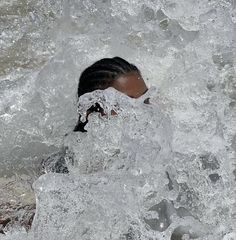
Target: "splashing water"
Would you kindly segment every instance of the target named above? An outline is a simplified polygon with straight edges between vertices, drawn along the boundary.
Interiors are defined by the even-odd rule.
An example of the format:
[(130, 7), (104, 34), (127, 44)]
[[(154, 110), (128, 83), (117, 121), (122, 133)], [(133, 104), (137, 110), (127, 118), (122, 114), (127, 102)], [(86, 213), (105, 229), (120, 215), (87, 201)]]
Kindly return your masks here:
[[(1, 30), (0, 35), (0, 149), (1, 153), (0, 170), (0, 221), (5, 211), (4, 206), (13, 205), (19, 211), (14, 213), (20, 220), (29, 209), (21, 206), (33, 204), (36, 195), (36, 213), (31, 230), (27, 231), (16, 223), (6, 227), (6, 235), (0, 234), (0, 239), (72, 239), (161, 239), (165, 240), (192, 239), (228, 240), (236, 239), (236, 154), (236, 101), (235, 42), (236, 6), (233, 0), (208, 1), (166, 0), (147, 1), (109, 0), (100, 1), (4, 0), (0, 3)], [(79, 75), (84, 68), (101, 57), (122, 56), (139, 67), (148, 85), (158, 86), (158, 91), (151, 89), (139, 99), (131, 99), (113, 89), (86, 94), (80, 102), (79, 111), (81, 115), (92, 105), (98, 101), (106, 113), (105, 117), (96, 112), (88, 116), (87, 133), (71, 133), (77, 119), (76, 88)], [(39, 177), (42, 159), (48, 159), (46, 168), (49, 172), (61, 158), (65, 161), (69, 174), (48, 173)], [(118, 113), (112, 116), (111, 109)], [(150, 104), (144, 102), (150, 97)]]

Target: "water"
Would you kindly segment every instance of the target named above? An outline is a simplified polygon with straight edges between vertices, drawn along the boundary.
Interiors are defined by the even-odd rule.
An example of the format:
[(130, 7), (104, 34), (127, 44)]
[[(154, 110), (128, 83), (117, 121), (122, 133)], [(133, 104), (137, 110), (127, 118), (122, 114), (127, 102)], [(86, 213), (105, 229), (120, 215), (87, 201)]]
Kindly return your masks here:
[[(236, 184), (236, 102), (235, 43), (236, 4), (234, 0), (206, 1), (166, 1), (148, 1), (108, 0), (101, 1), (3, 0), (0, 4), (1, 29), (0, 34), (0, 147), (1, 154), (0, 169), (0, 204), (10, 203), (14, 206), (26, 206), (34, 203), (36, 193), (37, 209), (32, 228), (28, 233), (19, 225), (8, 226), (7, 236), (0, 235), (0, 239), (66, 239), (230, 239), (236, 239)], [(76, 89), (80, 72), (90, 64), (103, 57), (112, 57), (118, 55), (139, 66), (147, 85), (157, 87), (157, 91), (150, 91), (152, 105), (143, 104), (143, 98), (136, 101), (110, 91), (105, 93), (109, 102), (119, 98), (119, 114), (106, 119), (93, 115), (87, 125), (88, 133), (71, 133), (77, 119)], [(70, 171), (70, 175), (50, 173), (40, 177), (41, 159), (55, 158), (64, 155)], [(112, 106), (104, 103), (108, 111)], [(25, 214), (23, 210), (18, 215)]]

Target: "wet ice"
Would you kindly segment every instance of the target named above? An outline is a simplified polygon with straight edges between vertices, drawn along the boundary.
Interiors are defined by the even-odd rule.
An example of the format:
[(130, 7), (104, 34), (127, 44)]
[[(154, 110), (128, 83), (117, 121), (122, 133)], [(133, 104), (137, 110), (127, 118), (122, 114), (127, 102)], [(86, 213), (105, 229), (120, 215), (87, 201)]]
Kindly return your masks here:
[[(113, 239), (145, 239), (146, 235), (150, 239), (157, 235), (161, 239), (197, 238), (196, 234), (202, 234), (200, 239), (235, 239), (235, 135), (236, 129), (235, 74), (235, 1), (229, 1), (101, 1), (14, 1), (1, 1), (1, 35), (0, 98), (1, 202), (5, 203), (10, 200), (15, 204), (26, 204), (32, 200), (31, 184), (38, 177), (41, 159), (50, 159), (44, 169), (48, 172), (59, 167), (53, 164), (66, 160), (72, 175), (68, 176), (53, 174), (43, 176), (34, 184), (39, 201), (37, 217), (32, 230), (28, 235), (17, 227), (2, 239), (34, 239), (36, 232), (42, 231), (46, 239), (50, 228), (43, 228), (43, 219), (52, 216), (49, 226), (53, 229), (64, 229), (72, 239), (84, 229), (84, 239), (88, 239), (97, 232), (101, 239), (106, 237), (112, 239), (104, 229), (105, 224), (112, 229), (117, 220)], [(91, 115), (87, 127), (88, 133), (80, 138), (70, 133), (74, 127), (77, 120), (76, 88), (79, 74), (88, 65), (102, 57), (119, 55), (136, 64), (140, 69), (149, 85), (158, 85), (159, 92), (156, 97), (160, 111), (168, 115), (172, 126), (168, 133), (158, 130), (162, 137), (152, 147), (151, 138), (142, 153), (140, 149), (146, 140), (127, 132), (123, 133), (121, 114), (103, 120), (97, 115)], [(73, 208), (66, 213), (64, 196), (77, 185), (81, 187), (91, 201), (79, 208), (80, 201), (73, 203), (80, 209), (73, 215)], [(82, 208), (88, 206), (95, 210), (89, 216), (84, 215), (85, 222), (91, 221), (97, 231), (90, 227), (78, 228), (72, 223), (63, 225), (59, 220), (65, 217), (73, 219)], [(127, 199), (128, 205), (123, 208), (123, 215), (119, 212), (116, 192), (110, 195), (105, 191), (112, 192), (119, 189), (120, 199)], [(92, 141), (92, 153), (98, 160), (90, 158), (86, 147), (80, 150), (75, 147), (84, 142), (90, 147)], [(171, 147), (163, 153), (162, 140), (171, 135)], [(161, 154), (163, 158), (161, 168), (151, 162), (155, 154)], [(155, 140), (155, 129), (159, 120), (155, 120), (149, 132)], [(102, 135), (88, 131), (99, 127), (106, 134)], [(152, 157), (143, 163), (146, 152), (153, 152)], [(74, 193), (67, 199), (81, 198), (80, 194)], [(160, 229), (159, 223), (163, 223), (165, 231), (161, 232), (152, 229)], [(159, 172), (154, 176), (141, 176), (153, 171)], [(99, 184), (95, 180), (94, 174), (103, 179)], [(77, 156), (73, 165), (71, 161), (73, 151)], [(133, 188), (121, 188), (127, 181)], [(88, 186), (98, 194), (89, 195)], [(111, 122), (110, 135), (105, 130)], [(137, 199), (143, 199), (138, 206), (134, 206)], [(105, 141), (109, 141), (113, 147), (109, 149)], [(99, 151), (100, 148), (106, 149), (103, 156)], [(170, 152), (171, 158), (164, 157)], [(61, 150), (63, 144), (68, 147)], [(165, 127), (170, 126), (168, 120)], [(135, 145), (131, 139), (135, 137)], [(49, 201), (50, 197), (56, 201)]]

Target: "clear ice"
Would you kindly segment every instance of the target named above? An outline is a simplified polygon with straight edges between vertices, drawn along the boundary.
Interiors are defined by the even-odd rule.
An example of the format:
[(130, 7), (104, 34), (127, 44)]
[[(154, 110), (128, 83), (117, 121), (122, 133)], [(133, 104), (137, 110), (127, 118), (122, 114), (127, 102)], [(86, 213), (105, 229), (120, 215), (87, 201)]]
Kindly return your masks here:
[[(18, 206), (31, 205), (36, 200), (36, 214), (31, 228), (28, 232), (18, 224), (6, 226), (6, 235), (0, 234), (0, 240), (31, 240), (62, 239), (75, 240), (124, 240), (174, 240), (189, 239), (212, 240), (236, 240), (236, 75), (235, 71), (236, 47), (236, 0), (104, 0), (100, 1), (90, 0), (1, 0), (0, 5), (0, 167), (0, 220), (4, 212), (3, 205), (9, 203)], [(139, 99), (131, 99), (113, 89), (86, 94), (77, 105), (76, 92), (79, 75), (84, 68), (100, 58), (120, 56), (137, 65), (151, 90)], [(96, 113), (90, 115), (85, 133), (72, 132), (79, 115), (96, 102), (106, 111), (106, 117)], [(70, 174), (54, 173), (55, 164), (63, 158)], [(43, 159), (46, 174), (40, 175)], [(113, 109), (118, 115), (111, 115)], [(150, 105), (145, 101), (149, 97)], [(20, 218), (24, 212), (18, 212)]]

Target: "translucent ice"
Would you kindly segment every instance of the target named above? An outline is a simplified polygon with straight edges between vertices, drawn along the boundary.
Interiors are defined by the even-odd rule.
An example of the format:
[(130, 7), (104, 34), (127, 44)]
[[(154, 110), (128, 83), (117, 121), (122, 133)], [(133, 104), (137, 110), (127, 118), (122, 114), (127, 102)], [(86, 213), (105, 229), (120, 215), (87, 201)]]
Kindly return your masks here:
[[(1, 0), (0, 5), (0, 166), (0, 205), (11, 203), (14, 207), (34, 204), (34, 194), (31, 185), (41, 175), (40, 168), (47, 172), (70, 172), (70, 175), (47, 174), (38, 179), (34, 185), (37, 198), (37, 211), (32, 230), (28, 233), (19, 225), (7, 227), (7, 235), (2, 239), (35, 239), (41, 235), (48, 239), (68, 235), (68, 239), (77, 239), (84, 229), (84, 239), (192, 239), (235, 239), (236, 227), (235, 183), (236, 175), (236, 104), (235, 43), (235, 1), (231, 0), (160, 0), (114, 0), (92, 1), (16, 0)], [(78, 119), (76, 93), (79, 75), (84, 68), (102, 57), (111, 57), (117, 55), (123, 57), (139, 67), (148, 85), (158, 86), (158, 92), (151, 96), (153, 105), (144, 104), (143, 99), (130, 101), (124, 96), (120, 97), (120, 107), (112, 101), (117, 97), (116, 92), (109, 92), (107, 100), (114, 105), (99, 102), (107, 112), (107, 116), (102, 117), (98, 114), (89, 115), (89, 121), (86, 127), (88, 133), (71, 133)], [(138, 120), (148, 128), (130, 125)], [(109, 114), (112, 108), (118, 115)], [(78, 110), (82, 113), (87, 106)]]
[[(171, 134), (172, 134), (170, 121), (166, 115), (150, 100), (149, 104), (145, 103), (145, 99), (150, 99), (153, 94), (151, 89), (144, 95), (138, 99), (132, 99), (125, 95), (120, 93), (112, 88), (103, 91), (99, 90), (92, 93), (88, 93), (81, 97), (78, 110), (82, 116), (96, 101), (104, 110), (105, 117), (98, 114), (92, 114), (88, 116), (88, 123), (85, 127), (89, 133), (85, 134), (70, 134), (65, 141), (68, 149), (74, 153), (74, 164), (78, 166), (78, 170), (84, 173), (101, 171), (104, 169), (110, 169), (114, 170), (119, 169), (130, 170), (136, 174), (142, 173), (148, 174), (151, 170), (160, 171), (161, 164), (167, 164), (171, 157)], [(111, 110), (116, 112), (115, 116), (111, 115)]]
[[(172, 134), (172, 128), (170, 120), (161, 109), (159, 103), (155, 101), (156, 91), (152, 89), (138, 99), (132, 99), (111, 88), (104, 91), (99, 90), (92, 93), (85, 94), (79, 101), (79, 114), (82, 114), (96, 102), (103, 108), (105, 114), (93, 113), (89, 115), (85, 133), (69, 133), (65, 140), (66, 154), (61, 155), (68, 164), (70, 175), (54, 174), (47, 174), (40, 177), (34, 184), (37, 200), (37, 210), (32, 229), (34, 239), (76, 239), (130, 239), (149, 239), (154, 237), (165, 239), (187, 233), (191, 236), (199, 237), (212, 232), (191, 214), (195, 194), (193, 190), (188, 188), (187, 184), (179, 184), (179, 196), (170, 200), (168, 194), (173, 188), (167, 191), (169, 180), (175, 182), (173, 173), (171, 169), (170, 162), (173, 157), (171, 150)], [(56, 155), (47, 160), (54, 162), (53, 157), (60, 164), (60, 160)], [(109, 115), (111, 110), (116, 110), (116, 115)], [(67, 155), (73, 157), (73, 161), (68, 161)], [(188, 208), (180, 207), (179, 204)]]

